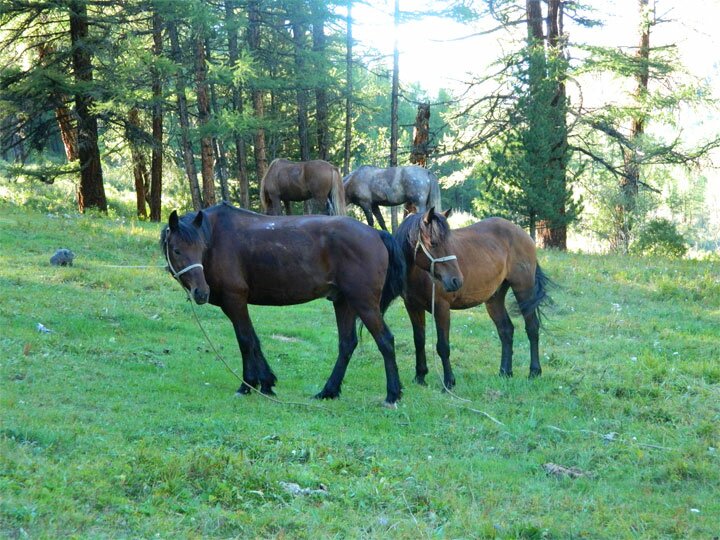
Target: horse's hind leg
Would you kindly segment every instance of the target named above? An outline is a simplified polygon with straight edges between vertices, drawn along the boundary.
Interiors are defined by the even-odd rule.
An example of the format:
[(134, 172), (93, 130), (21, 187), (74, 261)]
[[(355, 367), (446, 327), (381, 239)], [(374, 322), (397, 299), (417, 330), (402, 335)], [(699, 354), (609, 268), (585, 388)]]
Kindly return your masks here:
[(372, 204), (372, 212), (375, 216), (376, 217), (379, 224), (384, 231), (388, 231), (378, 204)]
[(350, 358), (356, 347), (358, 342), (357, 333), (355, 322), (357, 318), (356, 314), (345, 299), (341, 298), (334, 302), (335, 313), (338, 330), (339, 348), (337, 360), (330, 377), (323, 388), (315, 397), (319, 399), (333, 399), (338, 397), (341, 391), (341, 387)]
[(505, 306), (505, 298), (509, 285), (505, 280), (491, 298), (486, 301), (486, 308), (488, 313), (495, 324), (501, 343), (502, 350), (501, 354), (500, 375), (510, 377), (513, 375), (512, 366), (513, 344), (514, 327)]
[(392, 405), (400, 399), (402, 393), (395, 353), (394, 337), (385, 323), (378, 308), (359, 309), (358, 313), (363, 323), (372, 335), (383, 357), (386, 374), (386, 385), (387, 393), (385, 403), (388, 405)]
[[(540, 321), (536, 307), (523, 312), (526, 333), (530, 344), (530, 364), (529, 377), (532, 378), (542, 375), (542, 371), (539, 359), (539, 335)], [(533, 300), (535, 293), (534, 287), (524, 291), (514, 291), (517, 300), (520, 306)]]

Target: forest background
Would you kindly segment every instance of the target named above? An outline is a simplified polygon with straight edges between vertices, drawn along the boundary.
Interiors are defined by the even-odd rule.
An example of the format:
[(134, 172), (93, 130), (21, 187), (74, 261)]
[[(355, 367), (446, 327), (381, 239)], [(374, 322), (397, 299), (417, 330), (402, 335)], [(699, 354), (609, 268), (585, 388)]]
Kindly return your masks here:
[(361, 165), (424, 164), (440, 177), (445, 205), (454, 207), (466, 221), (495, 213), (524, 225), (543, 247), (656, 252), (668, 255), (707, 254), (720, 246), (720, 211), (717, 176), (713, 164), (719, 142), (717, 125), (718, 67), (709, 54), (714, 40), (707, 25), (719, 5), (669, 0), (608, 1), (593, 9), (578, 2), (527, 0), (400, 2), (346, 2), (234, 0), (214, 1), (5, 1), (0, 2), (0, 187), (2, 198), (51, 211), (95, 210), (159, 221), (164, 210), (201, 208), (222, 200), (258, 210), (258, 183), (271, 159), (326, 159), (347, 172)]

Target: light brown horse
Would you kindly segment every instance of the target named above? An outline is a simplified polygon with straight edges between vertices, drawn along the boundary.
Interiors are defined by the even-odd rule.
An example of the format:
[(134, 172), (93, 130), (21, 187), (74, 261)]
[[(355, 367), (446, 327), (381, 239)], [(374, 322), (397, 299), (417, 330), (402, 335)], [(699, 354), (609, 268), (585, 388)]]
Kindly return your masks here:
[(438, 213), (431, 209), (424, 214), (409, 215), (401, 224), (395, 236), (406, 257), (407, 277), (403, 298), (411, 321), (416, 351), (416, 382), (424, 384), (428, 370), (425, 352), (425, 312), (432, 312), (433, 294), (432, 279), (443, 279), (443, 266), (450, 264), (439, 259), (432, 246), (443, 245), (448, 253), (454, 254), (463, 277), (463, 286), (453, 292), (445, 287), (435, 287), (434, 313), (438, 339), (437, 352), (442, 360), (445, 388), (454, 387), (455, 380), (450, 364), (450, 310), (471, 308), (483, 303), (496, 326), (502, 347), (500, 375), (512, 377), (512, 352), (514, 327), (505, 306), (506, 293), (512, 289), (525, 321), (525, 328), (530, 344), (530, 377), (540, 376), (541, 372), (539, 357), (539, 306), (549, 300), (546, 293), (548, 280), (537, 262), (534, 242), (526, 232), (515, 224), (501, 218), (489, 218), (467, 227), (451, 231), (446, 219), (450, 212)]
[(313, 211), (319, 210), (323, 213), (329, 215), (346, 215), (344, 190), (339, 169), (330, 163), (322, 160), (315, 160), (300, 162), (295, 162), (285, 159), (279, 158), (272, 161), (260, 184), (261, 203), (264, 212), (271, 215), (281, 215), (281, 204), (285, 206), (286, 214), (291, 215), (291, 202), (311, 200), (315, 207)]

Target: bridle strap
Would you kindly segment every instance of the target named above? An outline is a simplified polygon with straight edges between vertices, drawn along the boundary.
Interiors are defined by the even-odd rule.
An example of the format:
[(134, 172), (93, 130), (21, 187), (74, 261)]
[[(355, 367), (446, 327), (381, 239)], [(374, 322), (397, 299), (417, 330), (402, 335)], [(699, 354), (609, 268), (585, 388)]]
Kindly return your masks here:
[(170, 260), (169, 253), (169, 239), (170, 231), (168, 230), (165, 240), (165, 254), (167, 263), (170, 270), (174, 278), (179, 281), (179, 276), (195, 268), (204, 269), (203, 265), (199, 263), (195, 263), (188, 266), (178, 271), (176, 271), (172, 264)]
[(431, 262), (430, 269), (430, 273), (433, 278), (434, 276), (434, 268), (435, 264), (441, 262), (445, 262), (457, 259), (456, 255), (449, 255), (442, 257), (436, 258), (432, 255), (418, 236), (417, 243), (415, 249), (415, 256), (419, 246)]

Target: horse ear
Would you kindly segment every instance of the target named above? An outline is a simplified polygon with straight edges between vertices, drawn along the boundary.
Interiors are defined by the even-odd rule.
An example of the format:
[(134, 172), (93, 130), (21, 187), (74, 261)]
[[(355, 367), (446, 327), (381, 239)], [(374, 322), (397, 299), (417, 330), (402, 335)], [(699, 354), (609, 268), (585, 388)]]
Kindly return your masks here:
[(452, 208), (448, 208), (446, 211), (442, 212), (441, 212), (447, 220), (448, 217), (449, 218), (453, 211), (453, 209)]
[(431, 221), (434, 215), (435, 211), (434, 207), (432, 207), (428, 210), (427, 210), (423, 217), (423, 223), (426, 225), (430, 224)]
[(202, 211), (198, 211), (197, 215), (193, 221), (193, 225), (198, 228), (201, 227), (204, 215)]
[(169, 227), (171, 231), (177, 231), (179, 228), (179, 220), (178, 215), (176, 210), (173, 210), (169, 217)]

